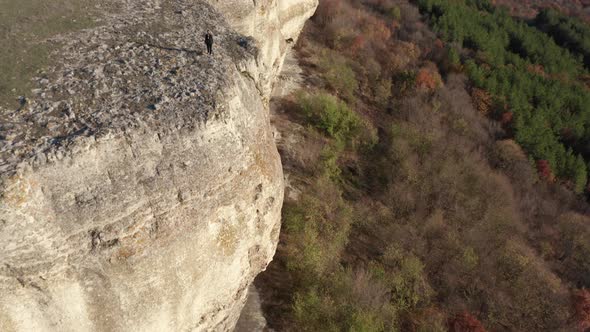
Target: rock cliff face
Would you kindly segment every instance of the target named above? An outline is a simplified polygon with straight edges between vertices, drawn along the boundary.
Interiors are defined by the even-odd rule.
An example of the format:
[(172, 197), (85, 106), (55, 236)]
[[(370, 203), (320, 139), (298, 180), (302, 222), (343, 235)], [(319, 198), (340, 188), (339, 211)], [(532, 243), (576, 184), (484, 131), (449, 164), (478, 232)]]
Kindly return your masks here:
[[(50, 41), (63, 45), (56, 55), (63, 60), (38, 79), (37, 97), (24, 102), (19, 111), (0, 111), (0, 331), (179, 331), (232, 329), (245, 301), (246, 291), (254, 276), (264, 269), (273, 256), (278, 238), (283, 191), (282, 170), (269, 125), (268, 100), (272, 85), (281, 68), (288, 38), (296, 39), (306, 19), (315, 11), (316, 0), (217, 1), (210, 3), (199, 1), (127, 0), (116, 17), (105, 18), (103, 26)], [(212, 30), (216, 41), (213, 58), (203, 54), (202, 37), (206, 29)]]
[(211, 2), (228, 20), (233, 27), (242, 34), (250, 36), (257, 40), (261, 51), (258, 64), (253, 72), (260, 83), (265, 96), (270, 95), (274, 83), (281, 70), (288, 47), (296, 41), (306, 20), (313, 14), (318, 4), (318, 0), (256, 0), (252, 1), (236, 0)]

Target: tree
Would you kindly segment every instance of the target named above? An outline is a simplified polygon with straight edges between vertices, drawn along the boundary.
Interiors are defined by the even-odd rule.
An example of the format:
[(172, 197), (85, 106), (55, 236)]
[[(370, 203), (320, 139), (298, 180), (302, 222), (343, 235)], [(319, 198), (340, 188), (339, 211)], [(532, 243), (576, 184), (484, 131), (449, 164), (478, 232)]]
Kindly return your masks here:
[(584, 191), (587, 181), (587, 169), (585, 161), (581, 155), (577, 155), (573, 168), (574, 176), (573, 174), (574, 188), (576, 193), (581, 193)]
[(540, 177), (548, 182), (552, 182), (556, 179), (551, 169), (551, 167), (548, 161), (546, 160), (538, 160), (537, 163), (537, 169)]
[(585, 331), (590, 328), (590, 291), (586, 289), (580, 289), (575, 291), (573, 295), (575, 312), (576, 312), (576, 318), (580, 331)]
[(474, 104), (474, 105), (479, 112), (485, 115), (488, 115), (491, 109), (492, 105), (492, 98), (490, 94), (486, 91), (482, 89), (475, 88), (472, 92), (472, 96)]
[(429, 90), (435, 90), (439, 85), (441, 81), (438, 73), (433, 70), (429, 68), (423, 68), (418, 71), (416, 78), (416, 87), (423, 88)]
[(322, 0), (319, 4), (314, 16), (314, 20), (315, 18), (323, 28), (335, 19), (341, 9), (342, 5), (342, 0)]
[(448, 55), (449, 62), (454, 66), (459, 66), (460, 64), (460, 57), (459, 53), (455, 47), (449, 47), (447, 55)]
[(449, 320), (449, 331), (452, 332), (486, 332), (486, 331), (482, 324), (476, 317), (471, 314), (467, 312), (463, 312), (457, 314)]

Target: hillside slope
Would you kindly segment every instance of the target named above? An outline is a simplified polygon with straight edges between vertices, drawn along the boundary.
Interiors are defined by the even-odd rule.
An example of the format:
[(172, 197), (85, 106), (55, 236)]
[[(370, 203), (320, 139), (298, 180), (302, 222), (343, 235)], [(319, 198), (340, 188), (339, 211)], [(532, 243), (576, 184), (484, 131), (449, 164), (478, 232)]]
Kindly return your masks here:
[(282, 230), (275, 259), (257, 279), (269, 327), (282, 331), (581, 331), (588, 327), (590, 232), (590, 211), (584, 198), (565, 186), (548, 180), (513, 139), (514, 131), (482, 110), (492, 106), (468, 77), (465, 62), (476, 53), (442, 40), (428, 28), (428, 21), (409, 1), (326, 1), (321, 1), (315, 16), (307, 24), (295, 50), (305, 77), (302, 90), (278, 101), (273, 123), (280, 132), (278, 145), (287, 179)]

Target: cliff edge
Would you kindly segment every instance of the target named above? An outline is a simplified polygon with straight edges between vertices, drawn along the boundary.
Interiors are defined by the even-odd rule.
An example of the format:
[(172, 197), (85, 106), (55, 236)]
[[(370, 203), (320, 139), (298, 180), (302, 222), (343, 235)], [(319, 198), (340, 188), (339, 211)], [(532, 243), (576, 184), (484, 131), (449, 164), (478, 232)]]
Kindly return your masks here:
[[(108, 18), (101, 26), (78, 33), (56, 37), (60, 61), (36, 81), (35, 98), (23, 100), (18, 110), (0, 110), (0, 331), (174, 331), (231, 330), (235, 324), (245, 300), (247, 287), (273, 257), (278, 238), (283, 191), (282, 169), (269, 124), (268, 100), (290, 40), (295, 39), (317, 5), (317, 0), (222, 1), (192, 1), (124, 0), (118, 14)], [(215, 36), (214, 57), (206, 56), (202, 37), (208, 28)]]

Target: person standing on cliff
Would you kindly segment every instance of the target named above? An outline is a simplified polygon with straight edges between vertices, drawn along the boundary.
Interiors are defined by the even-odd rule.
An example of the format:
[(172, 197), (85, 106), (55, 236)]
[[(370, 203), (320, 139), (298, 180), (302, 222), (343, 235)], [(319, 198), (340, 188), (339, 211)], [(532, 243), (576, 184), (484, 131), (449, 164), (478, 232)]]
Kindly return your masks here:
[(207, 47), (207, 53), (210, 55), (214, 54), (213, 53), (212, 49), (213, 45), (213, 36), (210, 30), (207, 30), (206, 34), (205, 35), (205, 43)]

